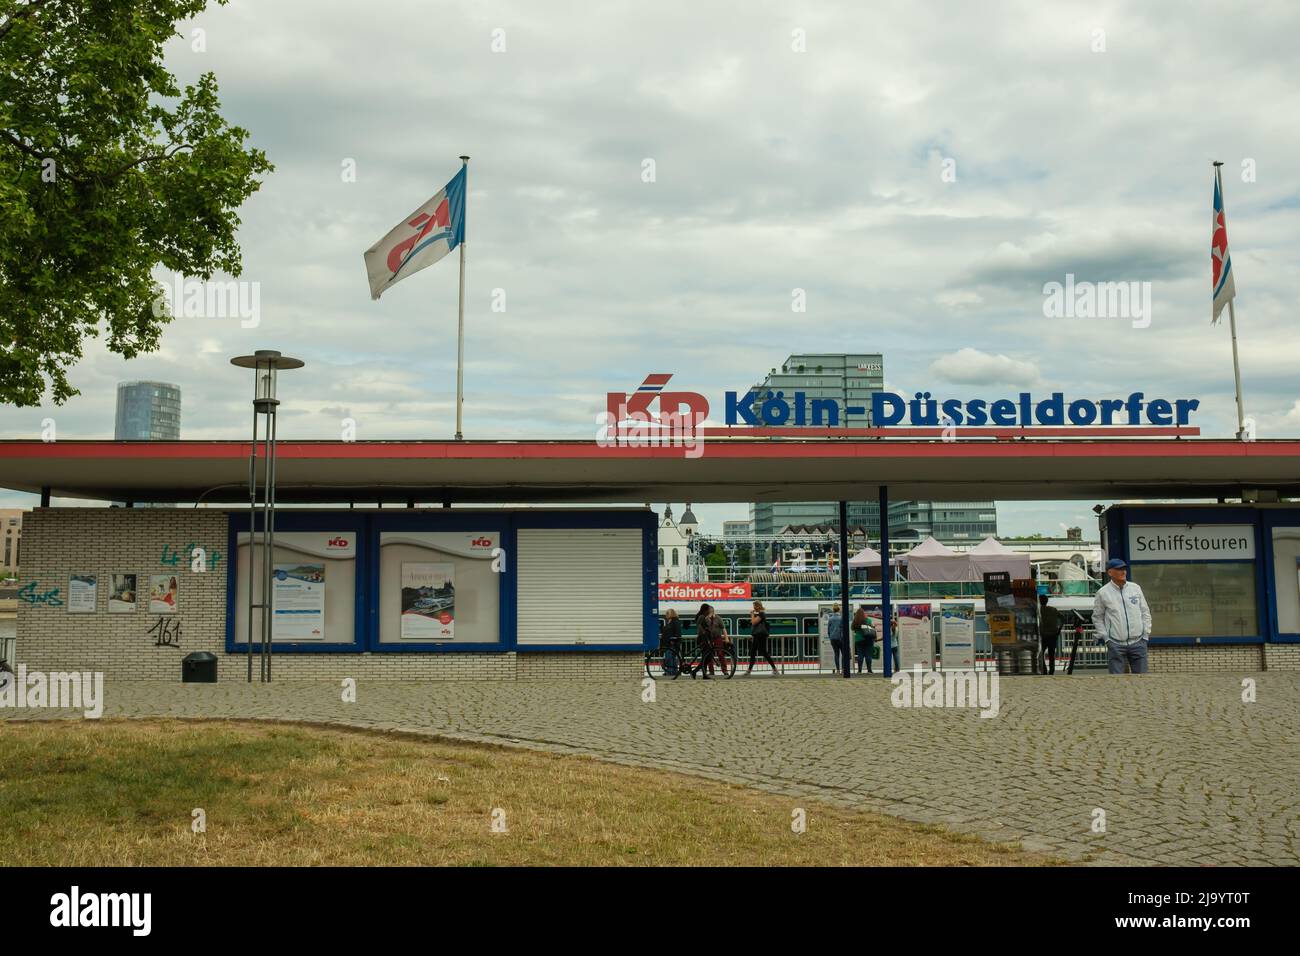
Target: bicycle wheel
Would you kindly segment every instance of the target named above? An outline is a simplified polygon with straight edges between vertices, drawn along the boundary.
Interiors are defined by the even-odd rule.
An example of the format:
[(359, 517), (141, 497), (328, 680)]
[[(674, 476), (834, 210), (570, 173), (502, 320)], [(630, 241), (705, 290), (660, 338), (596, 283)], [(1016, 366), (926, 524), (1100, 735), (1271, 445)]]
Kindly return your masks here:
[(726, 679), (731, 679), (736, 673), (738, 662), (738, 656), (735, 644), (734, 642), (725, 646), (723, 652), (717, 657), (722, 676)]
[(684, 653), (678, 655), (678, 665), (677, 670), (672, 679), (676, 679), (684, 674), (689, 675), (693, 680), (696, 675), (696, 669), (698, 665), (698, 653)]
[(646, 675), (654, 680), (655, 676), (651, 669), (651, 662), (652, 654), (648, 652), (645, 656), (644, 663)]

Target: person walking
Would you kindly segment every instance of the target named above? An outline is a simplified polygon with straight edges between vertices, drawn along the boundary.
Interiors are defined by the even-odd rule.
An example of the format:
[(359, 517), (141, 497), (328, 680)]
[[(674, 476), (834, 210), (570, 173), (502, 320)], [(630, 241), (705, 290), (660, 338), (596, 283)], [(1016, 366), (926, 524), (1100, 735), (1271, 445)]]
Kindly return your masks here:
[[(732, 660), (730, 652), (731, 638), (721, 618), (717, 615), (715, 610), (710, 608), (709, 626), (713, 639), (713, 655), (724, 677), (733, 676), (735, 664)], [(733, 675), (729, 675), (727, 669), (730, 665)], [(712, 660), (709, 667), (712, 674)]]
[(746, 672), (747, 677), (752, 673), (757, 656), (761, 655), (772, 668), (774, 676), (780, 676), (776, 665), (771, 656), (769, 647), (770, 630), (762, 601), (754, 600), (751, 615), (751, 651), (748, 668)]
[(1063, 623), (1060, 612), (1049, 604), (1049, 596), (1045, 594), (1039, 596), (1040, 608), (1040, 616), (1039, 629), (1041, 650), (1045, 662), (1046, 672), (1050, 675), (1054, 675), (1059, 638)]
[(682, 629), (682, 623), (675, 609), (669, 608), (666, 613), (660, 638), (660, 646), (665, 664), (665, 671), (671, 670), (674, 676), (681, 664), (680, 648)]
[(704, 603), (695, 617), (696, 640), (700, 655), (700, 659), (695, 669), (695, 673), (700, 673), (705, 680), (711, 679), (714, 668), (715, 645), (714, 638), (714, 623), (717, 619), (710, 604)]
[(1094, 600), (1092, 621), (1096, 635), (1105, 641), (1108, 651), (1108, 669), (1110, 674), (1124, 674), (1126, 666), (1135, 674), (1149, 673), (1148, 648), (1152, 625), (1151, 612), (1140, 586), (1127, 580), (1127, 564), (1118, 557), (1107, 562), (1107, 571), (1110, 581), (1101, 587)]
[(897, 611), (893, 611), (891, 615), (890, 635), (889, 636), (888, 647), (883, 649), (882, 653), (892, 654), (893, 668), (893, 673), (897, 673), (900, 669), (899, 664), (899, 617)]
[(861, 673), (865, 661), (868, 673), (873, 673), (872, 660), (877, 634), (867, 612), (866, 606), (862, 605), (855, 613), (852, 623), (852, 628), (855, 646), (857, 665), (857, 672)]
[(834, 669), (837, 674), (841, 671), (841, 655), (846, 653), (842, 613), (842, 604), (837, 602), (828, 621), (828, 636), (834, 655)]

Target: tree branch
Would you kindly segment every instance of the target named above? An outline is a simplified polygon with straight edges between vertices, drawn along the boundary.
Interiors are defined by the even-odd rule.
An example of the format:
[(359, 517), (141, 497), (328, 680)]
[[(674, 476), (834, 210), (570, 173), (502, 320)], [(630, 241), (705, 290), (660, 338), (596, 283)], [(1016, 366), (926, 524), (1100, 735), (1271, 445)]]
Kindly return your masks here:
[(45, 4), (49, 0), (30, 0), (32, 1), (13, 13), (9, 17), (0, 28), (0, 41), (9, 32), (19, 20), (30, 17), (34, 12)]
[(115, 179), (132, 168), (142, 164), (168, 158), (174, 155), (182, 149), (192, 149), (194, 144), (186, 143), (180, 143), (169, 146), (160, 153), (142, 156), (116, 170), (107, 177), (109, 180)]

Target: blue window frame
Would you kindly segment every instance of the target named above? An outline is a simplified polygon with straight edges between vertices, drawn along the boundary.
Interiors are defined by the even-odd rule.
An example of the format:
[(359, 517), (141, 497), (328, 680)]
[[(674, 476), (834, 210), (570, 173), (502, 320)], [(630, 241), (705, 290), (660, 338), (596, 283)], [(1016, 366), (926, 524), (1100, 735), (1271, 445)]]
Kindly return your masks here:
[[(389, 512), (319, 511), (282, 510), (275, 513), (276, 532), (339, 531), (357, 535), (354, 641), (343, 643), (274, 641), (273, 653), (470, 653), (541, 652), (637, 652), (657, 647), (657, 517), (649, 510), (604, 511), (595, 509), (570, 511), (449, 510), (444, 513), (396, 509)], [(517, 581), (514, 557), (517, 553), (517, 528), (640, 528), (642, 532), (642, 645), (608, 644), (517, 645)], [(506, 560), (500, 579), (499, 642), (466, 643), (379, 643), (380, 535), (385, 532), (468, 531), (498, 532)], [(227, 576), (226, 652), (242, 654), (248, 645), (235, 641), (237, 614), (248, 612), (236, 606), (238, 564), (232, 557)], [(227, 554), (237, 556), (237, 536), (249, 530), (249, 512), (229, 512)], [(574, 614), (582, 613), (581, 579), (574, 578)], [(253, 653), (261, 653), (261, 640), (250, 642)], [(263, 525), (259, 514), (253, 528), (260, 533)]]
[[(354, 608), (354, 640), (350, 642), (292, 642), (276, 640), (272, 643), (273, 653), (357, 653), (368, 649), (366, 645), (367, 622), (370, 612), (365, 570), (370, 559), (365, 516), (349, 511), (327, 512), (276, 511), (274, 527), (277, 533), (305, 531), (326, 532), (342, 531), (356, 535), (356, 562)], [(227, 564), (227, 591), (226, 646), (227, 653), (243, 654), (249, 646), (255, 654), (261, 652), (262, 642), (251, 640), (246, 644), (236, 642), (237, 613), (247, 614), (247, 608), (236, 608), (238, 561), (237, 536), (249, 530), (249, 513), (245, 511), (229, 513), (227, 552), (230, 557)], [(254, 532), (261, 533), (263, 524), (260, 513), (254, 523)], [(260, 620), (260, 610), (255, 615)]]
[(1230, 644), (1259, 644), (1273, 639), (1270, 611), (1262, 606), (1273, 603), (1266, 598), (1271, 593), (1266, 576), (1267, 565), (1271, 565), (1271, 543), (1268, 544), (1269, 555), (1265, 556), (1265, 541), (1261, 533), (1261, 511), (1257, 509), (1224, 507), (1182, 507), (1156, 508), (1137, 506), (1115, 506), (1106, 512), (1107, 557), (1120, 557), (1129, 563), (1130, 579), (1141, 585), (1143, 564), (1248, 564), (1252, 562), (1237, 560), (1213, 561), (1192, 559), (1180, 561), (1167, 559), (1152, 562), (1132, 561), (1129, 552), (1129, 528), (1133, 525), (1157, 524), (1179, 527), (1191, 524), (1239, 524), (1251, 526), (1255, 537), (1254, 577), (1257, 633), (1250, 635), (1228, 636), (1152, 636), (1152, 645)]
[[(514, 554), (515, 544), (508, 511), (462, 511), (448, 510), (446, 514), (409, 511), (377, 512), (370, 517), (368, 579), (368, 589), (372, 598), (367, 633), (367, 649), (377, 653), (451, 653), (484, 652), (503, 653), (515, 650), (516, 636), (513, 566), (510, 556)], [(385, 532), (497, 532), (500, 536), (500, 545), (506, 558), (505, 569), (499, 576), (499, 640), (495, 642), (397, 642), (381, 643), (379, 606), (380, 586), (380, 537)]]
[(1265, 604), (1271, 640), (1278, 643), (1300, 643), (1300, 632), (1283, 631), (1278, 612), (1278, 601), (1279, 589), (1284, 586), (1300, 586), (1300, 569), (1290, 564), (1282, 568), (1275, 564), (1274, 529), (1300, 529), (1300, 509), (1269, 508), (1260, 510), (1261, 522), (1260, 544), (1266, 553), (1266, 573)]

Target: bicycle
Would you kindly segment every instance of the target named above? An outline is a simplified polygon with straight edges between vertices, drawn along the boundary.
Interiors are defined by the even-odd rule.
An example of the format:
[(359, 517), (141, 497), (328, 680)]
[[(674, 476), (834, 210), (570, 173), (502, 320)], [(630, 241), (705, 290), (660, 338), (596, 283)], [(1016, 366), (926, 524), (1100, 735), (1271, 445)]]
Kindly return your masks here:
[[(652, 669), (653, 651), (645, 655), (645, 666), (646, 674), (653, 679), (661, 678), (674, 680), (685, 674), (694, 679), (702, 669), (707, 667), (708, 659), (702, 646), (697, 642), (693, 642), (689, 645), (681, 641), (676, 648), (669, 647), (663, 648), (665, 657), (671, 652), (676, 658), (676, 671), (670, 674), (661, 661), (658, 675)], [(735, 675), (738, 664), (738, 655), (734, 641), (725, 644), (722, 655), (712, 655), (715, 665), (716, 672), (721, 674), (724, 679), (729, 679)]]
[(721, 655), (715, 653), (712, 647), (698, 642), (690, 655), (684, 655), (678, 674), (687, 673), (693, 678), (700, 675), (701, 671), (706, 671), (710, 659), (714, 662), (716, 671), (724, 679), (730, 679), (735, 675), (738, 664), (738, 656), (735, 641), (725, 642)]
[(0, 691), (6, 690), (14, 679), (14, 673), (11, 664), (15, 652), (16, 638), (0, 638)]

